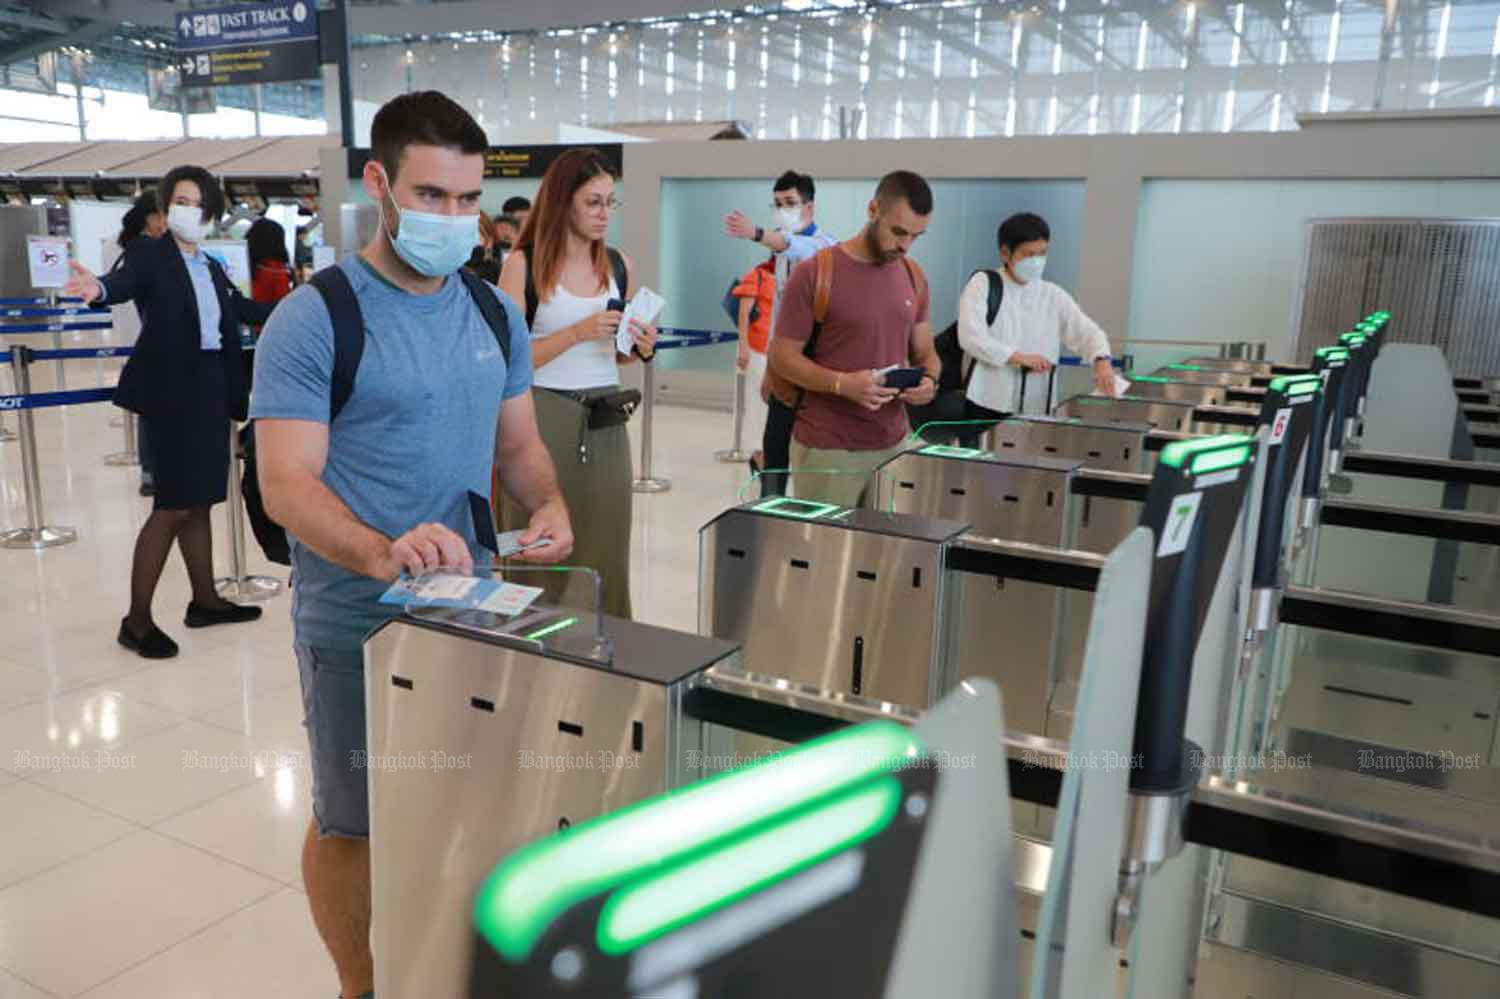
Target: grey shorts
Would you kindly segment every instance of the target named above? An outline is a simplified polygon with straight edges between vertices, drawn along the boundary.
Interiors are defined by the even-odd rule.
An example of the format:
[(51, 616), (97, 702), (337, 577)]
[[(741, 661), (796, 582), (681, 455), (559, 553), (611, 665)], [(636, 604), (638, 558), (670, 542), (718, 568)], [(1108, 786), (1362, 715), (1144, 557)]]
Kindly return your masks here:
[(366, 710), (362, 648), (346, 649), (318, 648), (296, 642), (295, 647), (300, 675), (304, 715), (311, 755), (313, 810), (321, 835), (367, 840), (369, 828), (367, 769), (364, 764), (366, 745)]

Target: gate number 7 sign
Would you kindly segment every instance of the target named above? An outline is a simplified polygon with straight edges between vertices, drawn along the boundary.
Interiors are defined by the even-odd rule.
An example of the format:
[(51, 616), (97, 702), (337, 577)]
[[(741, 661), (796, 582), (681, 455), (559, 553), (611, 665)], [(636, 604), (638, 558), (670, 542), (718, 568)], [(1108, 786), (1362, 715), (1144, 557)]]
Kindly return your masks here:
[(1201, 490), (1179, 496), (1174, 501), (1156, 552), (1158, 558), (1183, 553), (1191, 536), (1200, 508), (1203, 494)]

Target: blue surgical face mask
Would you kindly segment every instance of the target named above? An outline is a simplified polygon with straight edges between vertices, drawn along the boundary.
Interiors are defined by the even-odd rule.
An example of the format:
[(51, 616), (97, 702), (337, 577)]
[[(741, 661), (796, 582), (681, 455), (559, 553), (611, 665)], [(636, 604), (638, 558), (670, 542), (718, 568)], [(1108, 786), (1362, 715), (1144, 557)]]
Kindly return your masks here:
[(1012, 270), (1018, 279), (1028, 284), (1040, 280), (1045, 269), (1047, 259), (1045, 255), (1028, 257), (1012, 264)]
[(397, 226), (395, 233), (386, 225), (386, 232), (398, 256), (418, 273), (431, 278), (445, 277), (454, 273), (469, 260), (472, 250), (479, 243), (478, 215), (443, 215), (401, 208), (395, 201), (387, 178), (387, 197), (396, 214)]

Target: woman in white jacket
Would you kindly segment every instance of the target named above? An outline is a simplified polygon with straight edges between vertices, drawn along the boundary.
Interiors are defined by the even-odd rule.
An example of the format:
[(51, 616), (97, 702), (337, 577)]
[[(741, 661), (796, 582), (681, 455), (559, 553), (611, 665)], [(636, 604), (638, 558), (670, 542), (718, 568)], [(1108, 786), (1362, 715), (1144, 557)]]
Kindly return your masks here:
[(999, 227), (998, 238), (1003, 294), (997, 315), (989, 322), (987, 312), (993, 272), (978, 271), (964, 286), (958, 307), (958, 335), (963, 352), (976, 363), (967, 387), (967, 419), (997, 421), (1015, 413), (1046, 413), (1051, 379), (1063, 346), (1092, 362), (1097, 392), (1114, 397), (1115, 383), (1108, 337), (1062, 287), (1042, 279), (1051, 232), (1044, 218), (1026, 212), (1007, 218)]

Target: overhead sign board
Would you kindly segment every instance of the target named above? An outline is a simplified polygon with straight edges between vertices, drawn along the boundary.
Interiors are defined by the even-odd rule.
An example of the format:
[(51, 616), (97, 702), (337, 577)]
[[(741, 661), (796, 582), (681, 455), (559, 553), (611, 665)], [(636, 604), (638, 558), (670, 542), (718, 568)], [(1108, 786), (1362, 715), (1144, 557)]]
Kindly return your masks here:
[(183, 88), (243, 84), (314, 78), (319, 75), (319, 51), (316, 0), (272, 0), (268, 2), (182, 10), (175, 16), (177, 61)]

